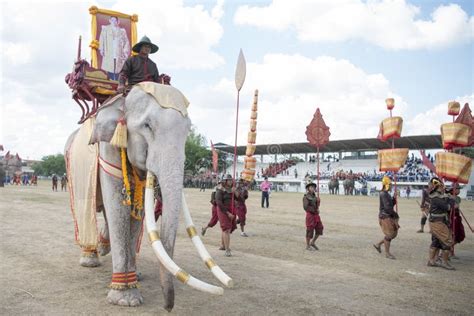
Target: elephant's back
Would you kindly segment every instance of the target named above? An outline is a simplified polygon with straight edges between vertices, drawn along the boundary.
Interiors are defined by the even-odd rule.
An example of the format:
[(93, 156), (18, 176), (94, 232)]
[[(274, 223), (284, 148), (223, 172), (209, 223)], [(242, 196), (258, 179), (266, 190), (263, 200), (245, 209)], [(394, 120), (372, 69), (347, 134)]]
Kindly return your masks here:
[[(179, 112), (184, 116), (188, 116), (187, 108), (190, 104), (188, 100), (181, 91), (176, 88), (172, 86), (154, 83), (155, 82), (142, 82), (135, 85), (129, 95), (130, 99), (135, 99), (134, 98), (137, 93), (139, 98), (141, 94), (145, 93), (153, 97), (157, 104), (164, 108), (169, 109), (173, 109)], [(132, 103), (137, 102), (132, 100)], [(129, 99), (127, 96), (127, 102)]]
[(79, 128), (78, 128), (69, 136), (65, 144), (64, 151), (64, 156), (66, 157), (67, 152), (71, 145), (73, 141), (79, 130)]

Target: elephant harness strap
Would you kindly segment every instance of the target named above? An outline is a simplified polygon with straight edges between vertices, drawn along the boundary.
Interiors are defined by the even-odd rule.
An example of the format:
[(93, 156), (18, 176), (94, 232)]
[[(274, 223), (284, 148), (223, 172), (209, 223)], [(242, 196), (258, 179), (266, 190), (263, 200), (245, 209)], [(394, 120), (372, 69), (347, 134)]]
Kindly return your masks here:
[[(133, 182), (134, 186), (132, 191), (129, 179), (129, 175), (127, 166), (127, 162), (126, 149), (121, 147), (121, 162), (122, 166), (120, 167), (109, 162), (105, 160), (101, 157), (99, 157), (99, 166), (103, 169), (105, 173), (115, 178), (119, 179), (123, 179), (123, 188), (122, 193), (124, 197), (122, 202), (124, 205), (131, 206), (131, 217), (138, 221), (142, 221), (143, 203), (143, 189), (145, 185), (145, 180), (140, 180), (137, 171), (132, 167)], [(133, 198), (133, 205), (132, 202), (132, 196)]]

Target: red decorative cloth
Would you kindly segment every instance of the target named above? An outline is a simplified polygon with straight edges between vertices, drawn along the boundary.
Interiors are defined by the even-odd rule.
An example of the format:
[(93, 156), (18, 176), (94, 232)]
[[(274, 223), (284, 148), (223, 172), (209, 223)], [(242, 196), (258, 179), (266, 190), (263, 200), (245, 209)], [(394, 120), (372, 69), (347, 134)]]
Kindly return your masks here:
[(155, 216), (155, 221), (157, 221), (162, 214), (163, 205), (161, 201), (162, 200), (156, 200), (154, 212)]
[(206, 225), (209, 227), (214, 227), (217, 223), (218, 222), (217, 207), (218, 206), (214, 205), (212, 207), (212, 213), (211, 218), (208, 224)]

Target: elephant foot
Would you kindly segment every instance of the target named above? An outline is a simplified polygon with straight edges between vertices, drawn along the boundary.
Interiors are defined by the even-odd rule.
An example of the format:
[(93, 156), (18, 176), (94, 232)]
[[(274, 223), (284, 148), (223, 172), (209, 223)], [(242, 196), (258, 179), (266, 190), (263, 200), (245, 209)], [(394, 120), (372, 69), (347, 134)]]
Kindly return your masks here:
[(137, 288), (131, 288), (123, 290), (110, 289), (107, 296), (107, 301), (111, 304), (122, 306), (137, 307), (143, 303), (143, 298), (140, 292)]
[(80, 259), (80, 265), (84, 267), (97, 267), (101, 265), (101, 264), (98, 257), (97, 252), (83, 252), (83, 253)]
[(111, 250), (110, 243), (100, 243), (98, 247), (98, 253), (100, 256), (104, 256), (108, 254)]

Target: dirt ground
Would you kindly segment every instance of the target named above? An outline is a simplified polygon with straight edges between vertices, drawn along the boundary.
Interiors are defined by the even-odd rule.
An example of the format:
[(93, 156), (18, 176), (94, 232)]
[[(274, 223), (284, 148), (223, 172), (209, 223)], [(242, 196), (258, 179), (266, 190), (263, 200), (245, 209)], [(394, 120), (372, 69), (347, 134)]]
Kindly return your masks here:
[[(467, 239), (456, 248), (459, 259), (452, 262), (457, 271), (426, 267), (430, 233), (417, 234), (420, 214), (416, 199), (402, 200), (399, 207), (401, 231), (391, 247), (397, 260), (389, 260), (375, 251), (371, 244), (383, 237), (377, 222), (378, 199), (373, 197), (322, 196), (321, 216), (325, 227), (324, 234), (318, 242), (320, 251), (306, 252), (304, 242), (305, 230), (302, 194), (272, 192), (269, 209), (260, 208), (260, 192), (251, 192), (248, 204), (248, 238), (241, 237), (237, 231), (232, 235), (231, 246), (234, 257), (228, 258), (218, 249), (220, 242), (220, 228), (209, 229), (203, 240), (214, 259), (234, 280), (235, 288), (225, 290), (224, 296), (213, 296), (194, 290), (176, 281), (176, 306), (171, 314), (182, 315), (318, 315), (324, 314), (351, 315), (369, 314), (376, 315), (472, 315), (474, 308), (474, 239), (471, 231), (466, 231)], [(157, 260), (145, 238), (137, 267), (144, 277), (140, 284), (145, 304), (134, 309), (110, 305), (105, 301), (111, 276), (111, 255), (101, 258), (103, 265), (97, 268), (86, 268), (79, 266), (79, 249), (74, 243), (74, 233), (68, 193), (51, 191), (49, 182), (41, 182), (38, 187), (9, 186), (0, 189), (0, 260), (2, 291), (0, 298), (0, 315), (145, 315), (168, 314), (162, 307), (163, 299), (160, 287)], [(181, 222), (175, 250), (175, 261), (184, 269), (196, 277), (217, 285), (218, 281), (209, 272), (194, 249)], [(197, 229), (206, 224), (210, 217), (210, 191), (202, 192), (188, 188), (185, 192)], [(461, 207), (467, 217), (474, 223), (474, 202), (463, 201)]]

